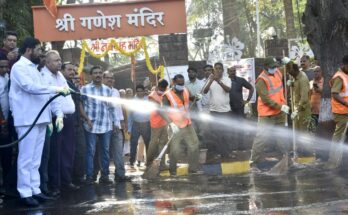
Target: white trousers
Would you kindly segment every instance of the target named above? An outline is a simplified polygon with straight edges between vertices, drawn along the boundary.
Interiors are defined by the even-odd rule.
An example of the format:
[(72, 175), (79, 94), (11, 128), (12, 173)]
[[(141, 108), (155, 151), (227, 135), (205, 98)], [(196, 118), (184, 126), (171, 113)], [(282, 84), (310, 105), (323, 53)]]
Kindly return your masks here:
[[(17, 174), (18, 178), (17, 183), (17, 189), (20, 194), (21, 198), (31, 197), (32, 195), (36, 195), (41, 193), (40, 186), (40, 177), (39, 170), (44, 143), (45, 139), (46, 131), (47, 124), (40, 124), (34, 126), (30, 133), (19, 143), (19, 150), (17, 164)], [(28, 130), (29, 126), (17, 126), (16, 129), (19, 138)]]

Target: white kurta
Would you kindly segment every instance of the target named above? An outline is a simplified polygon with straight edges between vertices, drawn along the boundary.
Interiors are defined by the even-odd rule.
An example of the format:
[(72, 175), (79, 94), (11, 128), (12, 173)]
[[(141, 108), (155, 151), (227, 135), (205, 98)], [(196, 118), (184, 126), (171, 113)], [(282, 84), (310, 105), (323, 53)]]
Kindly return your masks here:
[[(57, 87), (48, 86), (43, 80), (40, 73), (37, 69), (36, 65), (26, 58), (22, 56), (18, 62), (13, 65), (11, 72), (11, 85), (9, 94), (10, 106), (12, 112), (17, 133), (20, 138), (26, 131), (27, 131), (42, 107), (49, 99), (51, 95), (42, 93), (48, 93), (55, 94)], [(19, 150), (17, 164), (17, 174), (18, 178), (17, 185), (17, 189), (22, 198), (29, 197), (41, 193), (40, 186), (40, 175), (38, 170), (41, 162), (41, 158), (45, 137), (47, 124), (51, 122), (51, 110), (58, 116), (63, 116), (63, 112), (53, 105), (47, 107), (32, 130), (19, 144)]]

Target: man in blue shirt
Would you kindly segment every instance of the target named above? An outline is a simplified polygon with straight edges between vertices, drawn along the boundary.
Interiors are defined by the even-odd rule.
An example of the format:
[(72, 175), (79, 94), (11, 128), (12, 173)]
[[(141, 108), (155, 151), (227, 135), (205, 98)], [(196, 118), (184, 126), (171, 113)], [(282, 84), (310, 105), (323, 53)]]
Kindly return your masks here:
[(82, 87), (81, 90), (82, 95), (92, 95), (101, 98), (97, 99), (94, 97), (82, 96), (80, 105), (81, 117), (85, 120), (84, 124), (86, 143), (87, 143), (86, 158), (86, 184), (94, 184), (93, 175), (93, 169), (94, 167), (93, 162), (96, 149), (97, 135), (100, 139), (101, 149), (101, 176), (98, 183), (110, 184), (113, 183), (109, 178), (109, 146), (113, 128), (113, 121), (116, 117), (114, 115), (115, 111), (111, 103), (105, 100), (112, 97), (112, 89), (102, 84), (102, 68), (99, 66), (95, 66), (91, 68), (92, 82)]

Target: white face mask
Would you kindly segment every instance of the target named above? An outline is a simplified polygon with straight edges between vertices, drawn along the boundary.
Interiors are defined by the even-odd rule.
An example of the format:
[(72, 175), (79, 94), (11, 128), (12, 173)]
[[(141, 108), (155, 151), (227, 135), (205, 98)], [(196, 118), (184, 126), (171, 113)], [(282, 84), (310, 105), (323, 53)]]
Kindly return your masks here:
[(184, 90), (184, 86), (179, 85), (175, 85), (175, 89), (178, 91), (183, 91)]
[(270, 68), (267, 70), (269, 74), (274, 74), (275, 73), (277, 69), (275, 68)]

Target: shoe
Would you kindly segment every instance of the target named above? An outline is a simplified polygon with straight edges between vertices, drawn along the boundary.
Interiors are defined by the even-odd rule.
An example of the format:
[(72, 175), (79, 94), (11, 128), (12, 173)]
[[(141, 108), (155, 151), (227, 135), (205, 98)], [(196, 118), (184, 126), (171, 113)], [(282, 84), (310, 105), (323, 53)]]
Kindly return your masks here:
[(32, 207), (37, 207), (39, 206), (39, 202), (32, 197), (29, 197), (25, 198), (21, 198), (22, 205), (23, 203), (25, 206)]
[(34, 195), (33, 194), (33, 198), (39, 202), (43, 202), (56, 200), (56, 198), (47, 196), (45, 194), (41, 193), (40, 194)]
[(58, 189), (53, 189), (52, 191), (47, 193), (48, 195), (54, 197), (54, 198), (58, 198), (60, 195), (60, 190)]
[(137, 164), (138, 167), (142, 166), (141, 165), (141, 161), (138, 161)]
[(72, 183), (64, 185), (63, 184), (63, 189), (69, 190), (72, 191), (78, 190), (80, 187), (81, 186), (78, 186)]
[(95, 184), (95, 180), (94, 180), (91, 178), (87, 178), (84, 182), (85, 185), (91, 185)]
[(84, 184), (85, 180), (84, 177), (79, 177), (75, 179), (74, 182), (76, 184), (80, 185)]
[(120, 177), (121, 176), (116, 176), (115, 178), (115, 182), (124, 182), (131, 181), (132, 178), (128, 176), (124, 176)]
[(99, 182), (99, 184), (111, 184), (114, 182), (111, 180), (107, 177), (100, 177)]
[(40, 190), (42, 191), (40, 192), (47, 196), (50, 196), (50, 191), (46, 188), (41, 188)]

